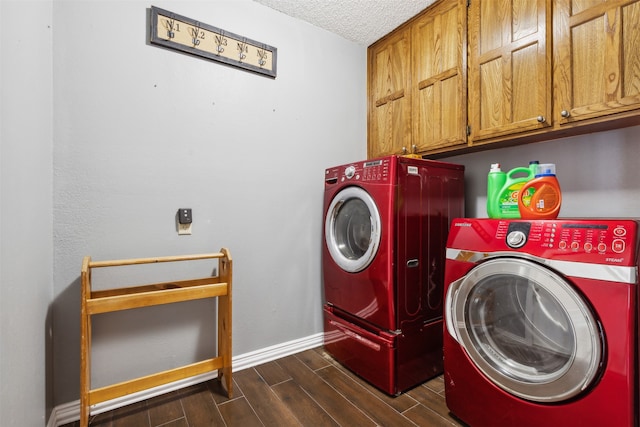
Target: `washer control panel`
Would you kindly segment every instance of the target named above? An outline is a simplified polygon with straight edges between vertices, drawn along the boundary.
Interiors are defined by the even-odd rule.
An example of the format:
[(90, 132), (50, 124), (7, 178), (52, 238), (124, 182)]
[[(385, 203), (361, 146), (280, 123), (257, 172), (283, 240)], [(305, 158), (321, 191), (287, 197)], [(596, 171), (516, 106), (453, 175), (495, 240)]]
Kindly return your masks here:
[(327, 169), (325, 172), (325, 184), (328, 185), (339, 183), (359, 182), (384, 183), (389, 183), (391, 174), (390, 159), (388, 158), (379, 159), (354, 163)]
[(490, 220), (495, 227), (494, 236), (497, 241), (502, 241), (508, 249), (518, 250), (540, 256), (549, 257), (556, 257), (560, 255), (567, 255), (571, 259), (575, 259), (575, 255), (580, 254), (605, 263), (613, 263), (626, 262), (634, 258), (637, 245), (637, 222), (633, 220), (566, 220), (544, 220), (536, 221), (514, 220)]

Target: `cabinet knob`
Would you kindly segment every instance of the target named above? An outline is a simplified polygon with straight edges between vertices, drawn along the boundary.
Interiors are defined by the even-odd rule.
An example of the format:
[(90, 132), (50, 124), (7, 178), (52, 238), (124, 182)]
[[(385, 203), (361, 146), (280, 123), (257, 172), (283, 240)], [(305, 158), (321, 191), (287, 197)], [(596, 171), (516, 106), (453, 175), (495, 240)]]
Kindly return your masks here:
[(560, 113), (563, 118), (567, 118), (570, 117), (570, 112), (566, 110), (562, 110), (561, 113)]
[(406, 147), (402, 147), (402, 153), (403, 155), (407, 154), (407, 150)]
[(546, 120), (547, 119), (543, 116), (541, 115), (537, 117), (537, 121), (540, 123), (544, 123)]
[(414, 153), (415, 154), (417, 150), (417, 145), (413, 144), (412, 147), (412, 153)]

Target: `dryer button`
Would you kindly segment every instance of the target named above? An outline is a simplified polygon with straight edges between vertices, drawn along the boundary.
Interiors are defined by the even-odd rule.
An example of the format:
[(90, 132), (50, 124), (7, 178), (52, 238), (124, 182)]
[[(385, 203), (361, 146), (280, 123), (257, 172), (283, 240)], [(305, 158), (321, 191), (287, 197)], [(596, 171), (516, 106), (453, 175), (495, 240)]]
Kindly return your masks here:
[(621, 237), (626, 235), (626, 230), (622, 227), (616, 227), (613, 231), (614, 235)]
[(612, 250), (617, 253), (621, 253), (624, 252), (625, 248), (625, 243), (624, 241), (620, 239), (617, 239), (612, 242)]

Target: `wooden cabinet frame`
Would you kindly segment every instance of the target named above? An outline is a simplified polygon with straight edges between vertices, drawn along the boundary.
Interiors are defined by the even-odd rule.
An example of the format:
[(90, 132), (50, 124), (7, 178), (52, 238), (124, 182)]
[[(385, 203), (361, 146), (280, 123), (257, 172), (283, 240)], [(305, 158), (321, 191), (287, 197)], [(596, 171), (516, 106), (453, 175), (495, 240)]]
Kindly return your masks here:
[[(229, 249), (222, 248), (219, 253), (106, 261), (92, 261), (89, 256), (84, 257), (81, 272), (81, 325), (80, 426), (87, 427), (91, 405), (211, 371), (218, 370), (218, 379), (222, 380), (227, 391), (228, 397), (232, 396), (232, 261)], [(99, 388), (91, 390), (91, 316), (104, 313), (198, 299), (218, 297), (218, 307), (217, 356), (206, 360)], [(186, 261), (218, 258), (218, 276), (114, 289), (91, 291), (91, 269), (131, 265)]]

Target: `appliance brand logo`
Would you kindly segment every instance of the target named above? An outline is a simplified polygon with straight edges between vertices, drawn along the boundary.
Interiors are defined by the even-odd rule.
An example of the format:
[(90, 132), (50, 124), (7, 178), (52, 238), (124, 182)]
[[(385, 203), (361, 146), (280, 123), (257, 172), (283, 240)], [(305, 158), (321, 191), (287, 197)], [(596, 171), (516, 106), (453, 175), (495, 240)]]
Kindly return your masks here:
[(618, 263), (622, 263), (624, 260), (624, 258), (614, 258), (610, 257), (605, 259), (606, 262)]
[(472, 225), (471, 223), (465, 222), (463, 223), (456, 223), (455, 226), (458, 227), (471, 227)]

